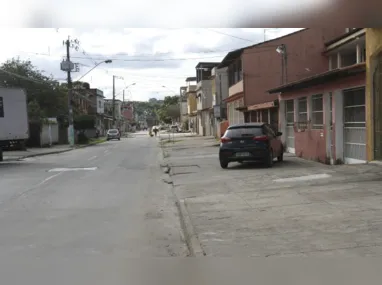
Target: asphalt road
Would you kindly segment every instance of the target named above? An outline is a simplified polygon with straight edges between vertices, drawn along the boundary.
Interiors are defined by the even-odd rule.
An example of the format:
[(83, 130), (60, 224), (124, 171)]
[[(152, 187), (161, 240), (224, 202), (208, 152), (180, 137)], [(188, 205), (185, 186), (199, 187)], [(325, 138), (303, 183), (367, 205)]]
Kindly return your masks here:
[[(177, 212), (170, 187), (162, 182), (162, 173), (158, 161), (160, 154), (157, 139), (148, 137), (147, 132), (133, 137), (59, 154), (30, 158), (23, 161), (0, 164), (0, 275), (2, 284), (114, 284), (107, 274), (119, 274), (122, 279), (128, 274), (127, 268), (134, 268), (120, 261), (129, 262), (134, 258), (181, 257), (188, 255), (183, 241)], [(90, 271), (81, 269), (86, 263)], [(101, 282), (101, 275), (106, 279)], [(59, 278), (60, 274), (66, 278)]]

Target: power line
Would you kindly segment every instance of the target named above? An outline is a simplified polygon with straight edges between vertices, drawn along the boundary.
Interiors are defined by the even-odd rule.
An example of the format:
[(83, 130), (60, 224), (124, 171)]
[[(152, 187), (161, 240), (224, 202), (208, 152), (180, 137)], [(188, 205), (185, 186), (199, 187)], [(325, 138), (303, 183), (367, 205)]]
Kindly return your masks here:
[[(157, 59), (159, 58), (147, 59), (142, 58), (136, 59), (115, 58), (111, 57), (112, 58), (100, 57), (94, 58), (94, 59), (102, 61), (102, 60), (106, 60), (108, 59), (114, 61), (135, 62), (152, 62), (173, 61), (194, 60), (206, 59), (211, 58), (220, 58), (224, 56), (222, 55), (216, 55), (214, 56), (193, 57), (175, 58), (163, 58)], [(246, 52), (248, 53), (246, 54), (257, 53), (268, 52), (268, 50), (257, 50), (260, 49), (267, 49), (272, 48), (278, 46), (268, 46), (270, 45), (262, 47), (261, 46), (257, 47), (255, 51)], [(70, 58), (83, 59), (88, 59), (87, 57), (77, 56), (73, 56)], [(39, 53), (34, 53), (34, 54), (46, 56), (50, 56), (51, 55)], [(233, 50), (228, 51), (232, 53)]]
[(255, 42), (252, 40), (248, 40), (250, 39), (243, 38), (229, 34), (219, 31), (211, 29), (212, 28), (205, 28), (206, 30), (214, 32), (220, 34), (234, 38), (242, 40), (253, 43)]

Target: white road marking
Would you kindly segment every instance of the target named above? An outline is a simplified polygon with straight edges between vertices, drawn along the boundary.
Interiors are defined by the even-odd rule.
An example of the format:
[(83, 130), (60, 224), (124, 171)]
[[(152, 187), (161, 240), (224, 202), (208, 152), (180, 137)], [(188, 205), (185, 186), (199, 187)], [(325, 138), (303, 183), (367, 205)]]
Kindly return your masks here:
[(90, 167), (88, 168), (56, 168), (48, 170), (48, 172), (60, 172), (77, 171), (93, 171), (99, 169), (96, 167)]
[(35, 187), (38, 187), (42, 185), (52, 179), (60, 175), (61, 174), (63, 173), (61, 172), (58, 173), (53, 175), (52, 175), (48, 177), (36, 185)]
[(88, 160), (90, 161), (93, 160), (97, 158), (97, 156), (92, 156), (94, 157), (90, 157)]
[(320, 179), (329, 178), (332, 176), (328, 174), (313, 174), (315, 175), (310, 175), (295, 177), (284, 178), (272, 180), (275, 182), (288, 182), (305, 181)]

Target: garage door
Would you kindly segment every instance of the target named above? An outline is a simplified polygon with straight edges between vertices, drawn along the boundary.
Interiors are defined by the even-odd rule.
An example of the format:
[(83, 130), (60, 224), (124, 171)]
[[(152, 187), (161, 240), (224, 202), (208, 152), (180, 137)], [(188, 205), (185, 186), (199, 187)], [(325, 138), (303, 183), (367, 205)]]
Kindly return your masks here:
[(344, 102), (344, 153), (345, 163), (361, 163), (366, 161), (366, 133), (365, 110), (365, 87), (355, 89), (347, 90), (343, 90)]
[(378, 56), (377, 67), (374, 73), (373, 79), (374, 101), (373, 100), (374, 112), (374, 160), (382, 160), (382, 53)]
[(294, 100), (287, 100), (285, 101), (286, 119), (286, 144), (288, 152), (295, 153), (294, 133)]

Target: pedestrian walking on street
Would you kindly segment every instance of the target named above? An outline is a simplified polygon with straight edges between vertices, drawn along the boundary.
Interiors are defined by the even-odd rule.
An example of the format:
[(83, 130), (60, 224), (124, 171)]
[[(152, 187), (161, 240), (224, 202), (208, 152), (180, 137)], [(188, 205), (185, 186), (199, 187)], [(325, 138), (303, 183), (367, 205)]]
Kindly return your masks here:
[(158, 130), (156, 127), (153, 129), (153, 131), (155, 135), (156, 136), (157, 136)]

